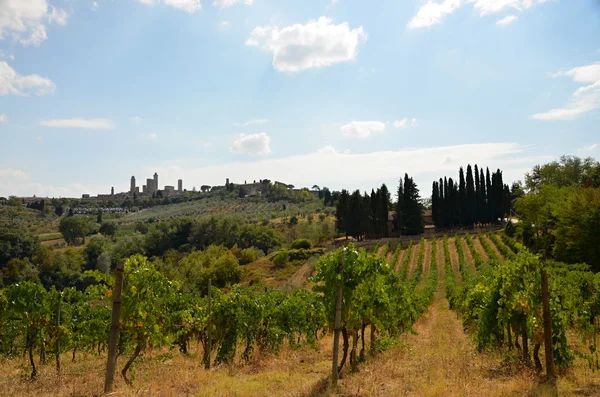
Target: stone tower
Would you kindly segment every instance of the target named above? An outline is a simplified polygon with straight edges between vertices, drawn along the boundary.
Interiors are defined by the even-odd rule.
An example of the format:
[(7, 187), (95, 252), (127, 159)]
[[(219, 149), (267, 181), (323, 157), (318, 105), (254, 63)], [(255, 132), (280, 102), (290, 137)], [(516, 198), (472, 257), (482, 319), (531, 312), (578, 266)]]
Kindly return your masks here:
[(131, 193), (135, 193), (136, 191), (136, 181), (135, 176), (132, 176), (131, 178), (130, 191)]
[(155, 189), (154, 184), (154, 180), (152, 179), (147, 179), (146, 183), (147, 187), (147, 194), (150, 195), (151, 195), (156, 192)]
[(183, 183), (182, 179), (179, 179), (178, 182), (178, 192), (183, 192)]
[(155, 171), (154, 178), (154, 192), (156, 193), (159, 189), (158, 179), (158, 175)]
[(114, 196), (114, 187), (111, 187), (111, 196)]

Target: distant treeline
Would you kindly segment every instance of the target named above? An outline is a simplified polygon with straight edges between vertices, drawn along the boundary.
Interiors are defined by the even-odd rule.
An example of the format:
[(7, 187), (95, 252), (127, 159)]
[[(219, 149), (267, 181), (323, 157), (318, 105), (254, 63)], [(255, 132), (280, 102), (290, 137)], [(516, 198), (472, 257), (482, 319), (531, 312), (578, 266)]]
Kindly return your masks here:
[[(418, 189), (413, 179), (405, 173), (404, 179), (400, 178), (397, 195), (399, 199), (393, 204), (391, 195), (385, 183), (376, 190), (372, 190), (370, 195), (365, 192), (362, 196), (358, 189), (351, 194), (346, 190), (342, 190), (336, 203), (336, 224), (339, 232), (347, 236), (351, 236), (359, 240), (365, 238), (381, 238), (393, 235), (416, 235), (424, 232), (423, 210)], [(390, 209), (395, 211), (390, 219)]]

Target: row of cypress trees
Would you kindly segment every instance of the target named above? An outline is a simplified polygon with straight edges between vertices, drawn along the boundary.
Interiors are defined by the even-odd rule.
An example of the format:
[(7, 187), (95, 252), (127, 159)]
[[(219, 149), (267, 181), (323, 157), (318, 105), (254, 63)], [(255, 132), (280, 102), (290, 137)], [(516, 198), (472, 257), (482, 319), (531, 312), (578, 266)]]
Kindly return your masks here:
[[(403, 179), (401, 178), (399, 182), (397, 202), (392, 203), (390, 192), (385, 184), (376, 190), (372, 190), (370, 195), (366, 193), (362, 194), (357, 190), (351, 194), (346, 190), (341, 191), (337, 200), (336, 209), (336, 225), (339, 232), (355, 238), (360, 241), (364, 238), (379, 238), (390, 237), (390, 234), (401, 235), (422, 234), (424, 226), (422, 208), (418, 189), (413, 179), (406, 174)], [(390, 231), (389, 220), (390, 209), (396, 210), (393, 217), (393, 227)]]
[(502, 171), (499, 169), (491, 174), (488, 167), (485, 173), (482, 167), (467, 165), (466, 177), (462, 166), (459, 171), (459, 180), (457, 184), (452, 178), (445, 177), (433, 182), (432, 197), (432, 215), (435, 226), (443, 228), (464, 227), (472, 227), (476, 224), (489, 224), (496, 223), (510, 211), (510, 189), (503, 181)]

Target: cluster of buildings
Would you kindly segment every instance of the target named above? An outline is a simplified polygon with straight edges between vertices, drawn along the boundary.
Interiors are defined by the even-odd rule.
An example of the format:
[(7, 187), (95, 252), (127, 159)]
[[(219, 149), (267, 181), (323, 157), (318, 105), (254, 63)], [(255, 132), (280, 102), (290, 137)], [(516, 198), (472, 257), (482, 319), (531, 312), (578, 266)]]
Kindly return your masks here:
[(136, 179), (133, 175), (130, 180), (130, 188), (128, 192), (115, 193), (113, 186), (110, 194), (100, 194), (96, 197), (92, 197), (88, 194), (83, 194), (82, 199), (86, 200), (109, 201), (119, 201), (132, 200), (136, 198), (141, 198), (156, 197), (160, 192), (163, 197), (176, 196), (184, 193), (183, 186), (183, 180), (179, 178), (177, 189), (175, 189), (175, 186), (166, 185), (163, 189), (159, 189), (159, 184), (158, 175), (156, 172), (152, 178), (148, 178), (140, 191), (140, 187), (136, 185)]
[[(142, 186), (142, 195), (149, 195), (149, 196), (157, 194), (159, 190), (158, 174), (156, 172), (153, 177), (146, 179), (146, 184)], [(179, 178), (178, 182), (177, 191), (174, 186), (166, 185), (162, 191), (168, 194), (183, 193), (183, 180)], [(140, 190), (138, 186), (136, 186), (136, 177), (132, 175), (130, 183), (130, 194), (140, 194)]]

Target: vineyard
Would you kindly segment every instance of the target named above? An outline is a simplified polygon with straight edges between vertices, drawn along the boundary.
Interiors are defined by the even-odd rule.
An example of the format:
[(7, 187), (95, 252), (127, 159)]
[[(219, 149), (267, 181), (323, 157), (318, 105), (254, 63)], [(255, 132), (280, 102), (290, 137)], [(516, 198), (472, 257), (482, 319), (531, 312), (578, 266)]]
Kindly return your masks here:
[[(543, 258), (532, 255), (504, 233), (439, 238), (406, 245), (388, 243), (368, 251), (354, 249), (351, 245), (320, 257), (309, 283), (315, 287), (284, 292), (256, 285), (249, 288), (210, 289), (213, 297), (186, 294), (142, 256), (133, 256), (126, 261), (120, 329), (117, 390), (134, 395), (143, 388), (157, 394), (216, 394), (259, 395), (277, 393), (284, 382), (286, 395), (307, 395), (323, 390), (330, 376), (337, 293), (342, 286), (338, 372), (341, 376), (338, 391), (342, 396), (361, 387), (367, 394), (388, 370), (400, 377), (387, 386), (387, 394), (428, 394), (437, 387), (431, 379), (418, 381), (406, 375), (419, 367), (427, 373), (447, 367), (441, 378), (466, 394), (481, 395), (466, 379), (477, 375), (490, 389), (488, 395), (533, 392), (539, 387), (534, 374), (544, 363), (541, 313), (540, 274)], [(96, 281), (82, 292), (70, 287), (58, 292), (25, 281), (0, 290), (0, 350), (3, 366), (10, 370), (0, 383), (0, 390), (7, 395), (71, 394), (88, 395), (101, 393), (106, 359), (114, 277), (91, 270), (85, 276)], [(549, 262), (554, 361), (559, 373), (571, 375), (558, 378), (559, 391), (569, 392), (585, 378), (582, 395), (593, 395), (600, 383), (591, 370), (600, 368), (595, 343), (598, 330), (596, 317), (600, 309), (600, 279), (581, 265), (576, 267)], [(499, 369), (507, 359), (499, 356), (500, 351), (512, 351), (511, 375), (498, 380), (476, 367), (478, 360)], [(470, 369), (461, 372), (433, 351), (444, 351)], [(456, 353), (438, 340), (461, 346)], [(440, 336), (431, 340), (427, 334), (436, 330)], [(373, 370), (386, 361), (386, 371)], [(406, 343), (410, 343), (412, 355), (407, 357)]]
[(242, 199), (216, 196), (212, 196), (203, 199), (165, 206), (159, 206), (146, 209), (130, 214), (118, 220), (122, 223), (139, 222), (145, 222), (153, 220), (173, 220), (184, 216), (199, 217), (218, 215), (238, 215), (244, 217), (247, 221), (260, 222), (264, 219), (269, 220), (285, 217), (300, 216), (317, 213), (323, 206), (319, 201), (309, 201), (305, 203), (295, 203), (282, 201), (270, 202), (265, 199), (255, 198), (248, 198)]

